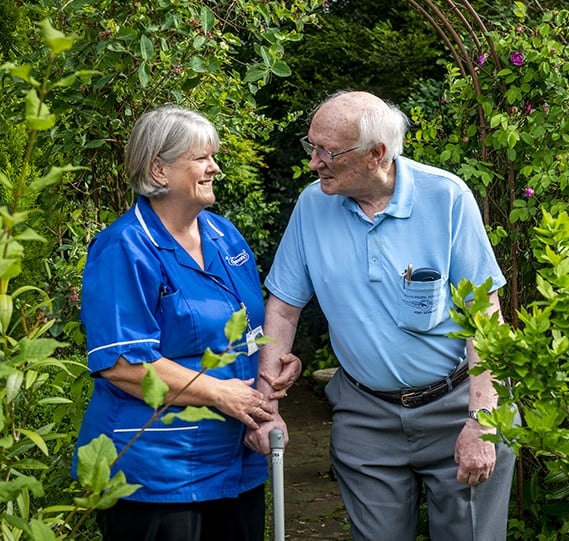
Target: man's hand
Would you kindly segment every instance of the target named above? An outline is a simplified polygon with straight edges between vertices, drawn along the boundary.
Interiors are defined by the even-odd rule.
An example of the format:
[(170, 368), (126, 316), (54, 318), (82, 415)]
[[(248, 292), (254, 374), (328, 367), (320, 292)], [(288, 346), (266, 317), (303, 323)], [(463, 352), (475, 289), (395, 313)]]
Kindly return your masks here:
[(246, 431), (244, 441), (245, 445), (251, 449), (261, 454), (266, 455), (270, 454), (271, 452), (269, 437), (271, 431), (276, 428), (283, 430), (285, 443), (287, 446), (289, 439), (286, 424), (280, 415), (275, 414), (272, 421), (261, 423), (258, 429), (248, 428)]
[(267, 397), (271, 400), (274, 400), (282, 398), (286, 396), (286, 392), (300, 376), (302, 368), (302, 363), (298, 357), (291, 353), (287, 353), (280, 356), (279, 360), (281, 364), (281, 372), (276, 376), (267, 372), (262, 371), (259, 375), (271, 386), (274, 391)]
[(455, 448), (455, 460), (458, 465), (457, 479), (459, 482), (475, 486), (487, 480), (493, 472), (496, 461), (496, 455), (495, 444), (481, 439), (481, 435), (495, 433), (494, 429), (481, 426), (474, 419), (469, 419), (466, 423), (457, 440)]

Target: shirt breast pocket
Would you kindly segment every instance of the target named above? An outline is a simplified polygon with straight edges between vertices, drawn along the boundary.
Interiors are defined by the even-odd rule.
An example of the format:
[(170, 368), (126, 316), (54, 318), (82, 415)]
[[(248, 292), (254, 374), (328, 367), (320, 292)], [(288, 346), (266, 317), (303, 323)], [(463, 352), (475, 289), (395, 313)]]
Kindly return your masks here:
[(161, 330), (161, 342), (160, 346), (162, 355), (173, 360), (180, 357), (188, 357), (202, 353), (196, 321), (180, 289), (170, 293), (161, 295), (160, 300), (157, 317)]
[(436, 273), (439, 277), (431, 277), (426, 281), (409, 280), (403, 276), (397, 315), (397, 323), (400, 328), (416, 332), (427, 332), (434, 328), (448, 317), (449, 298), (450, 294), (447, 277)]

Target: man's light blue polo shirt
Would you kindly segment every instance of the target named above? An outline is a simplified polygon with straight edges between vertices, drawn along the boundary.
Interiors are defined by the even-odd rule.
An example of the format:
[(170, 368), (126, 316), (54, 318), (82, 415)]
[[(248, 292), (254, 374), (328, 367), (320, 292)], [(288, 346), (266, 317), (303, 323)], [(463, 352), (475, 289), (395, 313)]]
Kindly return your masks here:
[[(223, 352), (229, 343), (223, 329), (230, 316), (245, 304), (252, 329), (263, 324), (264, 304), (255, 259), (244, 238), (229, 221), (208, 211), (203, 211), (198, 215), (205, 265), (204, 271), (165, 228), (146, 198), (140, 197), (136, 205), (97, 236), (90, 246), (83, 279), (82, 320), (86, 328), (89, 369), (93, 375), (114, 365), (121, 355), (130, 363), (152, 362), (164, 357), (199, 372), (203, 353), (207, 347), (218, 353)], [(118, 462), (113, 473), (122, 469), (129, 483), (139, 483), (144, 486), (126, 499), (159, 503), (184, 503), (232, 497), (262, 484), (268, 478), (267, 459), (245, 447), (243, 443), (245, 424), (226, 415), (225, 420), (177, 421), (167, 425), (159, 421), (150, 426)], [(119, 452), (152, 416), (153, 410), (142, 401), (121, 390), (104, 378), (96, 376), (93, 394), (85, 415), (77, 443), (79, 448), (101, 434), (108, 435)], [(257, 377), (258, 353), (248, 356), (245, 347), (234, 363), (208, 371), (208, 375), (222, 379), (238, 378), (244, 380)], [(181, 407), (171, 407), (168, 411), (181, 411)], [(76, 474), (77, 460), (75, 455), (73, 469)]]
[[(328, 322), (331, 344), (342, 367), (362, 384), (379, 391), (396, 391), (404, 388), (428, 385), (447, 376), (465, 356), (465, 341), (446, 337), (447, 333), (458, 328), (450, 319), (450, 283), (456, 286), (463, 277), (480, 286), (489, 276), (493, 281), (493, 291), (506, 284), (486, 234), (478, 206), (470, 190), (461, 179), (448, 172), (399, 157), (396, 161), (396, 179), (393, 197), (384, 211), (377, 213), (372, 222), (351, 198), (322, 193), (319, 180), (308, 186), (299, 197), (265, 283), (271, 294), (294, 306), (303, 307), (315, 294)], [(404, 275), (410, 263), (415, 270), (424, 267), (436, 269), (443, 278), (434, 282), (406, 282)]]

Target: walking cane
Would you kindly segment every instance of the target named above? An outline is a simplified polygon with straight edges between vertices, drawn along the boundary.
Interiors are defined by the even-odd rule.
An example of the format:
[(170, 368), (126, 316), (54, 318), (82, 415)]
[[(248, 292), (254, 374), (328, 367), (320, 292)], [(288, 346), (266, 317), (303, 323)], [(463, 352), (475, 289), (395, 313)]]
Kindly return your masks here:
[(273, 519), (274, 541), (285, 541), (285, 535), (284, 495), (284, 432), (277, 428), (272, 430), (269, 435), (270, 444), (272, 455), (272, 483), (273, 505)]

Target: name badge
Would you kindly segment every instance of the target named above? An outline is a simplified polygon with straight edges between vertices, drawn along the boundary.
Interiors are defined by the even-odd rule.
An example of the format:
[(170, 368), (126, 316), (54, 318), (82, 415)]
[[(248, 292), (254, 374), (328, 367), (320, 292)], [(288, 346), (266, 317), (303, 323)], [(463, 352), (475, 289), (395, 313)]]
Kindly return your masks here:
[(259, 326), (254, 329), (248, 332), (246, 336), (247, 345), (248, 351), (248, 355), (250, 356), (259, 351), (260, 347), (256, 342), (256, 341), (264, 336), (264, 334), (262, 326)]

